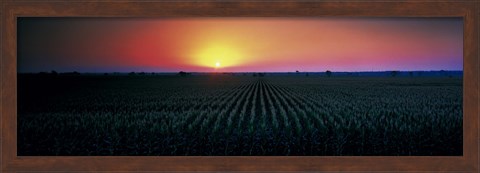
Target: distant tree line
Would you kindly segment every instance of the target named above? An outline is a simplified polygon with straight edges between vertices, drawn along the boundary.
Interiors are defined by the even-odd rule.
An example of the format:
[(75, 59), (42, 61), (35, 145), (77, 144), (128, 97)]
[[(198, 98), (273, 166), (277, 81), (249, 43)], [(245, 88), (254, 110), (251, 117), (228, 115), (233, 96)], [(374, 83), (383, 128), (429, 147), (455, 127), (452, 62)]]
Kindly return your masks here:
[[(446, 76), (450, 77), (450, 78), (459, 74), (457, 71), (452, 72), (444, 70), (434, 71), (403, 71), (393, 70), (391, 71), (382, 71), (360, 72), (336, 72), (336, 76), (362, 76), (366, 75), (385, 76), (395, 77), (402, 76), (408, 77), (423, 76)], [(83, 74), (77, 71), (67, 72), (62, 72), (60, 73), (54, 70), (52, 70), (49, 72), (27, 73), (31, 75), (50, 76), (60, 76), (58, 75), (67, 76), (78, 76)], [(107, 73), (103, 73), (104, 76), (113, 75), (120, 75), (125, 74), (129, 76), (133, 76), (156, 75), (156, 72), (137, 72), (133, 71), (128, 73), (113, 72)], [(268, 74), (264, 72), (246, 73), (242, 73), (224, 72), (219, 74), (236, 76), (234, 75), (244, 75), (242, 76), (250, 75), (254, 77), (263, 77)], [(295, 72), (296, 75), (304, 75), (307, 77), (311, 75), (322, 74), (322, 72), (301, 72), (297, 70)], [(325, 70), (327, 71), (323, 72), (325, 77), (330, 77), (334, 76), (334, 72), (329, 70)], [(176, 74), (181, 77), (192, 75), (192, 73), (181, 71)], [(96, 74), (94, 73), (84, 73), (87, 74)], [(290, 74), (293, 72), (287, 72)], [(217, 74), (216, 72), (211, 74)], [(101, 72), (97, 74), (102, 74)]]
[(38, 75), (43, 76), (54, 76), (63, 75), (76, 76), (80, 75), (80, 73), (76, 71), (70, 72), (59, 73), (54, 70), (50, 71), (52, 72), (41, 72), (37, 73)]
[(181, 71), (177, 74), (179, 75), (185, 77), (183, 76), (187, 76), (191, 75), (191, 73), (183, 72), (185, 71)]
[(256, 76), (261, 77), (262, 77), (266, 75), (266, 73), (253, 73), (252, 76), (254, 77), (258, 77)]

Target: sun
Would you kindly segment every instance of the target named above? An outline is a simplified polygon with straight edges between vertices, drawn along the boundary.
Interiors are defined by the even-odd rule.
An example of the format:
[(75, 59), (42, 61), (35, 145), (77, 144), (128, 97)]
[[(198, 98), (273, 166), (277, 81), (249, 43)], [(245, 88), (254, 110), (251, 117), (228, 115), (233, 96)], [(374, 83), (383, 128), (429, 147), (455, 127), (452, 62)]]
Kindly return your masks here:
[(192, 59), (192, 63), (199, 66), (208, 67), (215, 69), (224, 68), (228, 68), (233, 66), (237, 66), (242, 64), (245, 56), (243, 52), (238, 48), (227, 44), (219, 43), (212, 43), (198, 49), (198, 51), (191, 55)]

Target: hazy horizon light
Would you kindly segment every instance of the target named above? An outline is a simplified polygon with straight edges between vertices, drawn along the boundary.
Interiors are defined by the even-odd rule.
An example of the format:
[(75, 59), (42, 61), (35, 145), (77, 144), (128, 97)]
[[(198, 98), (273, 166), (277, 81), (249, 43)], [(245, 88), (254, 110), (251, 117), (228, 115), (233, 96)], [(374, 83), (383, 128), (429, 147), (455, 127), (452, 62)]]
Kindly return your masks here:
[(327, 17), (305, 18), (249, 18), (229, 17), (207, 18), (158, 18), (154, 19), (136, 18), (58, 18), (52, 17), (40, 18), (20, 17), (17, 24), (18, 30), (18, 73), (47, 71), (68, 72), (72, 71), (85, 72), (129, 72), (133, 71), (158, 72), (176, 72), (180, 71), (197, 72), (293, 72), (297, 70), (303, 72), (342, 71), (347, 72), (370, 71), (463, 71), (463, 18), (407, 18)]

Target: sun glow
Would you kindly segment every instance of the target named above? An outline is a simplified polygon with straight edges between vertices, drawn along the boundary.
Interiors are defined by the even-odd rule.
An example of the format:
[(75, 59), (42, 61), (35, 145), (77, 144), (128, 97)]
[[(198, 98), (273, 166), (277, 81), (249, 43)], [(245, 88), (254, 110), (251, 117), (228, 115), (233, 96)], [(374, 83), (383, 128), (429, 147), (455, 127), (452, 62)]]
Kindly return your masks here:
[(243, 55), (242, 55), (238, 49), (234, 49), (234, 47), (223, 44), (212, 44), (204, 48), (200, 49), (196, 55), (193, 55), (193, 62), (197, 65), (205, 67), (222, 68), (226, 68), (234, 66), (240, 65), (243, 57), (245, 56)]

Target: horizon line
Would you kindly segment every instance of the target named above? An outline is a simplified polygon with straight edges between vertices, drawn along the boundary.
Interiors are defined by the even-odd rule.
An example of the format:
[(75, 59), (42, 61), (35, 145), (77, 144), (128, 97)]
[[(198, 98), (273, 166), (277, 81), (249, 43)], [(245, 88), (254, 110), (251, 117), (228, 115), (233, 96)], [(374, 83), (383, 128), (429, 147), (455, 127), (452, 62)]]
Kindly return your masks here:
[(406, 71), (398, 70), (392, 70), (370, 71), (333, 71), (329, 70), (325, 71), (275, 71), (248, 71), (242, 72), (220, 71), (205, 72), (193, 71), (183, 71), (183, 70), (172, 72), (174, 71), (164, 71), (166, 72), (158, 71), (121, 71), (99, 72), (82, 72), (74, 70), (75, 71), (64, 71), (58, 72), (55, 70), (50, 70), (52, 71), (48, 71), (26, 72), (17, 72), (17, 74), (39, 73), (50, 73), (54, 71), (57, 73), (75, 73), (73, 72), (82, 73), (133, 73), (131, 72), (138, 73), (178, 73), (182, 72), (191, 73), (325, 73), (329, 71), (333, 73), (367, 73), (390, 72), (394, 71), (399, 72), (463, 72), (463, 70), (404, 70)]

